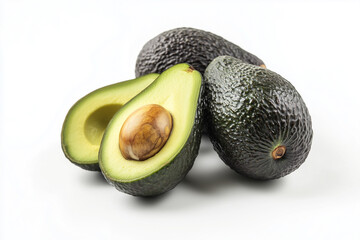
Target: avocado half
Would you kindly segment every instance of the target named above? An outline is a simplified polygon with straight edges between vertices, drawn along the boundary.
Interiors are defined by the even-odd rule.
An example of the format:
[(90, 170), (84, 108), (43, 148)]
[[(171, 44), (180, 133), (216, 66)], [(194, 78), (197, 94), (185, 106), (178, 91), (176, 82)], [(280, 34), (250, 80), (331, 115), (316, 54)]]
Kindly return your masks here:
[(179, 63), (187, 63), (191, 65), (202, 74), (203, 74), (206, 68), (211, 61), (218, 56), (227, 55), (235, 57), (242, 60), (247, 63), (265, 67), (264, 62), (259, 58), (236, 45), (217, 35), (210, 32), (198, 29), (182, 27), (169, 30), (162, 33), (150, 40), (144, 45), (137, 58), (135, 72), (137, 77), (149, 73), (160, 73), (172, 66)]
[[(164, 72), (151, 84), (143, 91), (122, 107), (114, 116), (107, 127), (103, 137), (99, 154), (99, 162), (101, 170), (107, 181), (113, 185), (120, 191), (137, 196), (152, 196), (161, 194), (175, 187), (185, 176), (191, 168), (198, 153), (201, 137), (201, 115), (202, 111), (201, 100), (202, 78), (200, 73), (195, 70), (189, 64), (179, 64), (170, 68)], [(157, 105), (167, 110), (172, 117), (172, 127), (170, 135), (163, 147), (154, 155), (144, 160), (126, 159), (119, 146), (119, 142), (121, 138), (121, 132), (128, 118), (140, 109), (150, 105)], [(147, 134), (139, 135), (143, 136)]]
[(88, 94), (75, 103), (68, 112), (63, 124), (61, 135), (61, 139), (62, 149), (65, 155), (71, 162), (80, 167), (87, 170), (100, 171), (98, 163), (98, 153), (103, 134), (108, 123), (113, 116), (122, 106), (154, 81), (160, 74), (149, 74), (139, 78), (118, 83), (103, 87)]
[(311, 117), (304, 101), (298, 92), (291, 83), (273, 71), (249, 64), (230, 56), (222, 56), (213, 60), (206, 69), (204, 77), (205, 81), (205, 94), (208, 134), (216, 151), (224, 162), (237, 172), (255, 179), (268, 180), (282, 177), (296, 170), (306, 159), (310, 151), (313, 135)]

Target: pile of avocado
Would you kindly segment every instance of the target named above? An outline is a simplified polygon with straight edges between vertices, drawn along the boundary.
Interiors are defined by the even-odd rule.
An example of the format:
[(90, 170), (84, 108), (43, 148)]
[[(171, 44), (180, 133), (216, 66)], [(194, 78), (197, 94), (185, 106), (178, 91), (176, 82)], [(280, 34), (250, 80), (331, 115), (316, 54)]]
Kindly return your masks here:
[(265, 180), (277, 179), (294, 171), (305, 161), (311, 147), (313, 133), (310, 115), (304, 101), (291, 83), (276, 73), (266, 68), (264, 62), (254, 55), (215, 34), (194, 28), (177, 28), (162, 33), (146, 43), (137, 58), (135, 71), (137, 78), (107, 86), (96, 90), (83, 97), (72, 106), (65, 119), (61, 135), (62, 149), (65, 155), (72, 163), (86, 170), (101, 171), (106, 180), (120, 191), (136, 196), (155, 196), (173, 189), (189, 172), (198, 154), (202, 135), (208, 136), (220, 158), (231, 168), (240, 174), (254, 179)]

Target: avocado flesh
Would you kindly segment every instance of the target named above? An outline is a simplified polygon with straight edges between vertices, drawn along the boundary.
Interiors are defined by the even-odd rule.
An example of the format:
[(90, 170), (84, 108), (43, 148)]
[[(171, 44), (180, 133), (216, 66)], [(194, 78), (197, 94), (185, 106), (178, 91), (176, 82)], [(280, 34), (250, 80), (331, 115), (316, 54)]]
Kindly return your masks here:
[[(223, 161), (233, 169), (239, 173), (255, 179), (266, 180), (282, 177), (294, 171), (304, 162), (310, 150), (313, 134), (310, 114), (303, 100), (292, 84), (279, 75), (267, 69), (248, 64), (229, 56), (222, 56), (213, 60), (206, 70), (204, 75), (207, 122), (208, 133), (215, 149)], [(286, 149), (284, 155), (275, 160), (273, 152), (280, 146)]]
[(78, 166), (87, 170), (100, 171), (98, 164), (98, 153), (102, 137), (108, 123), (115, 113), (127, 102), (145, 88), (159, 76), (159, 74), (149, 74), (139, 78), (118, 83), (103, 87), (88, 94), (74, 104), (69, 111), (64, 121), (61, 135), (62, 147), (65, 156), (73, 163)]
[[(197, 155), (201, 139), (201, 91), (202, 81), (201, 74), (187, 64), (178, 64), (165, 71), (150, 85), (146, 89), (122, 107), (114, 116), (110, 122), (104, 134), (99, 154), (99, 164), (105, 178), (119, 190), (126, 193), (137, 196), (152, 196), (164, 193), (177, 185), (185, 176), (192, 166)], [(170, 136), (165, 144), (157, 154), (143, 161), (126, 160), (121, 153), (119, 146), (119, 133), (123, 124), (130, 114), (141, 107), (150, 104), (157, 104), (169, 111), (172, 117), (173, 125)]]
[(176, 28), (164, 32), (151, 39), (144, 45), (137, 58), (135, 72), (137, 77), (149, 73), (160, 73), (172, 66), (179, 63), (187, 63), (191, 65), (202, 74), (203, 74), (208, 64), (215, 58), (219, 56), (226, 55), (232, 56), (254, 65), (264, 65), (264, 63), (261, 59), (219, 36), (209, 32), (198, 29), (190, 28)]

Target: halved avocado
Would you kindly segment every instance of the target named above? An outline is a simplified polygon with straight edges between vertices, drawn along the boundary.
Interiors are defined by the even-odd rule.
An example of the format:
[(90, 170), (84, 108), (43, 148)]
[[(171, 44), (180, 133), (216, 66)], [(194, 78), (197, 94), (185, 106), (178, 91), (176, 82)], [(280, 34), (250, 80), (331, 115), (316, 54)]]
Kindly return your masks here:
[(87, 170), (100, 171), (98, 164), (98, 153), (102, 137), (106, 127), (113, 115), (127, 102), (145, 88), (157, 78), (160, 74), (149, 74), (139, 78), (118, 83), (103, 87), (92, 92), (83, 97), (72, 106), (67, 115), (63, 124), (61, 136), (62, 148), (65, 155), (71, 162), (80, 167)]
[[(175, 187), (185, 176), (191, 168), (197, 155), (201, 139), (201, 116), (202, 110), (201, 101), (202, 78), (200, 73), (187, 64), (178, 64), (165, 71), (149, 86), (120, 109), (111, 120), (104, 134), (99, 153), (99, 164), (105, 178), (120, 191), (137, 196), (152, 196), (161, 194)], [(149, 157), (141, 158), (154, 149), (158, 150)], [(162, 136), (162, 132), (169, 137), (166, 141)], [(165, 141), (162, 147), (159, 141)], [(153, 112), (158, 110), (162, 115)], [(129, 136), (122, 132), (130, 132)], [(124, 139), (129, 139), (129, 145)], [(170, 116), (172, 124), (170, 124)]]

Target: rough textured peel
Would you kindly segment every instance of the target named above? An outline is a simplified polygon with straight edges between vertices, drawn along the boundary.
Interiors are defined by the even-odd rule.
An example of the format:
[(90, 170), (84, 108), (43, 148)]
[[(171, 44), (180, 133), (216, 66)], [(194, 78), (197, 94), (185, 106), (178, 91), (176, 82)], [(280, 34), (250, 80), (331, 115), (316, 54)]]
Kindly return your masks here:
[(218, 56), (227, 55), (236, 57), (248, 63), (260, 66), (261, 65), (265, 66), (263, 61), (254, 55), (248, 52), (231, 42), (213, 33), (193, 28), (188, 28), (183, 27), (169, 30), (162, 33), (150, 40), (144, 45), (137, 58), (135, 72), (137, 77), (149, 73), (160, 73), (172, 66), (179, 63), (188, 63), (202, 74), (204, 73), (205, 69), (212, 60)]
[[(291, 83), (276, 73), (266, 69), (245, 63), (235, 58), (227, 56), (215, 58), (205, 71), (205, 96), (208, 133), (215, 149), (224, 162), (237, 172), (253, 178), (262, 180), (279, 178), (292, 172), (304, 162), (310, 150), (313, 134), (310, 114), (302, 98)], [(277, 149), (281, 150), (274, 159), (272, 153), (278, 146), (284, 146)]]

